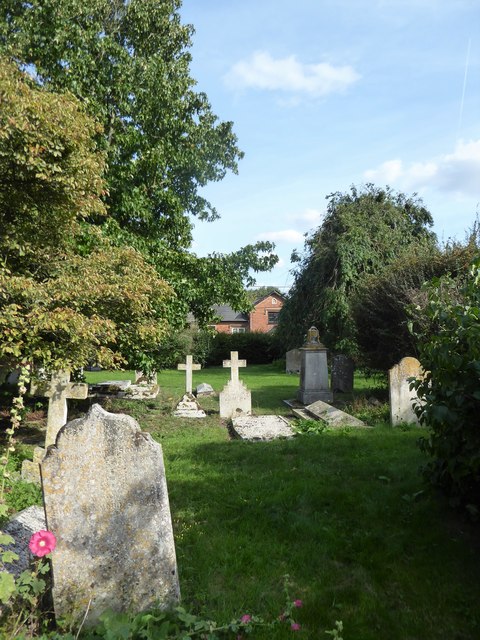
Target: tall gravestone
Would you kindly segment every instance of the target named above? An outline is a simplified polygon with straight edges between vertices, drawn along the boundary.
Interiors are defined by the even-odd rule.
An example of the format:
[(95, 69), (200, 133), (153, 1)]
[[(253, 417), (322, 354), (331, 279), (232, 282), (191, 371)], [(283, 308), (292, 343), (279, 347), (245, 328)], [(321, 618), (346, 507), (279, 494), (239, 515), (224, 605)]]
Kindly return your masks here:
[(331, 389), (333, 393), (339, 392), (342, 393), (350, 393), (353, 391), (354, 381), (354, 363), (352, 359), (343, 354), (337, 354), (332, 357), (331, 368)]
[(419, 403), (420, 401), (415, 390), (410, 390), (409, 378), (423, 378), (423, 372), (420, 363), (416, 358), (410, 357), (405, 357), (396, 365), (389, 370), (389, 388), (391, 425), (394, 426), (404, 423), (411, 423), (418, 424), (419, 420), (413, 409), (414, 403)]
[(193, 355), (186, 355), (186, 363), (181, 363), (177, 365), (177, 370), (182, 370), (186, 372), (186, 393), (191, 395), (193, 386), (193, 370), (201, 370), (201, 365), (193, 363)]
[(308, 332), (306, 341), (304, 345), (300, 350), (301, 354), (300, 388), (298, 392), (298, 400), (305, 405), (309, 405), (317, 400), (321, 400), (327, 403), (333, 401), (333, 395), (329, 387), (329, 383), (327, 357), (327, 348), (320, 342), (318, 329), (311, 327)]
[(292, 349), (286, 352), (286, 373), (299, 373), (301, 369), (301, 353), (300, 349)]
[(55, 446), (50, 446), (41, 464), (42, 484), (47, 525), (57, 538), (57, 548), (52, 556), (54, 609), (57, 617), (86, 618), (87, 624), (94, 624), (104, 611), (140, 611), (159, 604), (164, 607), (175, 605), (180, 595), (172, 527), (161, 445), (141, 431), (137, 422), (129, 416), (108, 413), (95, 403), (84, 418), (73, 420), (59, 431)]
[(223, 368), (231, 368), (231, 378), (220, 393), (219, 397), (220, 417), (225, 418), (232, 418), (241, 415), (247, 415), (251, 414), (251, 393), (239, 378), (239, 367), (246, 367), (246, 360), (239, 360), (238, 356), (238, 352), (230, 352), (230, 360), (223, 360)]

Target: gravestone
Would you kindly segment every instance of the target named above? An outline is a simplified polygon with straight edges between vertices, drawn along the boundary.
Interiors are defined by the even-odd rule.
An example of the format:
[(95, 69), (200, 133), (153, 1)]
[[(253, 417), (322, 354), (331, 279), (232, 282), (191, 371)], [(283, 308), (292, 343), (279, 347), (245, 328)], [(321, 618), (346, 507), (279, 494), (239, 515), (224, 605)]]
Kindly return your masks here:
[(192, 418), (205, 418), (207, 413), (203, 410), (197, 402), (195, 398), (192, 394), (184, 394), (181, 400), (178, 404), (173, 414), (173, 415), (177, 417)]
[(324, 345), (320, 342), (318, 329), (311, 327), (308, 332), (306, 341), (304, 345), (300, 350), (301, 354), (300, 388), (298, 392), (298, 400), (305, 405), (309, 405), (317, 400), (321, 400), (325, 402), (332, 402), (333, 395), (329, 387), (327, 356), (327, 350)]
[(46, 529), (45, 515), (43, 507), (35, 505), (27, 508), (18, 513), (9, 520), (3, 527), (3, 533), (10, 535), (15, 541), (9, 545), (3, 545), (4, 550), (12, 551), (19, 556), (18, 560), (4, 565), (0, 565), (0, 570), (4, 570), (18, 578), (23, 571), (30, 569), (33, 557), (29, 549), (29, 542), (32, 535), (37, 531)]
[(158, 605), (163, 608), (175, 605), (180, 596), (172, 526), (161, 446), (146, 433), (142, 433), (138, 424), (131, 416), (108, 413), (95, 403), (84, 418), (73, 420), (60, 430), (55, 445), (49, 448), (41, 465), (42, 485), (47, 526), (57, 537), (57, 546), (52, 556), (54, 610), (57, 618), (66, 617), (81, 620), (85, 616), (86, 624), (95, 624), (105, 610), (120, 611), (141, 611)]
[(246, 367), (246, 360), (238, 360), (238, 352), (230, 352), (230, 360), (223, 360), (223, 368), (231, 368), (231, 378), (220, 393), (219, 395), (220, 417), (225, 418), (232, 418), (241, 415), (247, 415), (251, 414), (251, 393), (239, 378), (239, 367)]
[(210, 384), (203, 382), (205, 383), (200, 383), (196, 388), (194, 394), (196, 397), (203, 396), (211, 396), (215, 394), (215, 392), (213, 388)]
[(290, 349), (286, 354), (286, 373), (299, 373), (301, 368), (301, 353), (300, 349)]
[(201, 370), (201, 364), (193, 364), (193, 359), (192, 355), (186, 355), (186, 363), (182, 363), (177, 365), (177, 369), (186, 371), (186, 394), (192, 394), (192, 372), (195, 370)]
[(275, 415), (262, 415), (260, 416), (240, 416), (232, 419), (232, 425), (231, 429), (236, 436), (241, 439), (251, 441), (268, 441), (280, 438), (293, 438), (295, 434), (289, 423), (285, 418)]
[(339, 392), (342, 393), (350, 393), (353, 391), (354, 381), (354, 363), (352, 359), (343, 354), (337, 354), (333, 356), (331, 366), (331, 389), (333, 393)]
[(402, 423), (410, 423), (419, 424), (419, 421), (413, 409), (413, 403), (421, 403), (415, 390), (411, 390), (408, 379), (413, 377), (418, 378), (423, 378), (423, 371), (419, 362), (416, 358), (410, 357), (405, 357), (396, 365), (389, 370), (389, 383), (390, 411), (391, 425), (395, 426)]
[(67, 399), (86, 399), (88, 395), (88, 383), (70, 382), (70, 372), (66, 370), (52, 373), (50, 380), (31, 383), (30, 395), (48, 397), (47, 425), (45, 443), (45, 448), (35, 447), (33, 461), (26, 460), (22, 461), (22, 479), (28, 482), (40, 483), (39, 464), (45, 453), (45, 450), (49, 445), (54, 444), (58, 431), (67, 423), (68, 410)]

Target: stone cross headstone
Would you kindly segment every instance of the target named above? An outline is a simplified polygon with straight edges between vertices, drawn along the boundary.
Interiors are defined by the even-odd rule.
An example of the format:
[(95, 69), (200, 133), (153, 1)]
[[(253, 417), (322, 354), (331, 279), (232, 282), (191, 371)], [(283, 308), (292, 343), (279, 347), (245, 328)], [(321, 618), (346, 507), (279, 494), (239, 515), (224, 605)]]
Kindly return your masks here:
[(231, 378), (220, 393), (219, 397), (220, 417), (225, 418), (232, 418), (241, 415), (247, 415), (251, 414), (251, 393), (247, 388), (243, 382), (239, 380), (239, 367), (246, 367), (246, 360), (239, 360), (238, 356), (238, 352), (230, 352), (230, 360), (223, 360), (223, 368), (231, 368)]
[(140, 611), (158, 606), (165, 608), (178, 604), (180, 593), (172, 526), (161, 445), (154, 441), (150, 435), (141, 431), (137, 422), (131, 416), (108, 413), (95, 403), (84, 418), (73, 420), (60, 430), (55, 445), (49, 448), (41, 464), (42, 485), (47, 527), (57, 537), (57, 546), (52, 556), (54, 610), (56, 616), (77, 620), (86, 619), (86, 625), (95, 624), (106, 610), (121, 612)]
[(239, 367), (246, 367), (246, 359), (239, 360), (238, 356), (238, 352), (230, 352), (230, 360), (223, 360), (223, 368), (231, 368), (231, 381), (235, 383), (239, 383)]
[(328, 403), (333, 400), (333, 395), (329, 387), (328, 369), (327, 360), (327, 350), (324, 345), (320, 342), (319, 333), (315, 327), (311, 327), (308, 332), (306, 341), (304, 345), (300, 350), (301, 354), (300, 387), (298, 393), (298, 400), (306, 406), (318, 400), (321, 400)]
[(354, 379), (354, 363), (351, 358), (343, 354), (337, 354), (332, 357), (331, 366), (331, 386), (332, 392), (350, 393), (353, 391)]
[(192, 394), (192, 372), (195, 370), (201, 370), (201, 364), (194, 364), (192, 355), (186, 355), (186, 363), (182, 363), (177, 365), (177, 369), (186, 371), (186, 394)]
[(410, 390), (409, 378), (423, 378), (423, 372), (420, 363), (416, 358), (410, 357), (405, 357), (396, 365), (389, 370), (390, 417), (392, 426), (404, 423), (410, 423), (419, 424), (419, 421), (413, 409), (413, 404), (420, 402), (415, 390)]
[(70, 382), (70, 372), (67, 370), (62, 370), (51, 374), (51, 380), (37, 383), (31, 385), (31, 395), (35, 395), (47, 397), (49, 401), (47, 419), (47, 426), (45, 446), (47, 447), (54, 443), (58, 432), (62, 426), (66, 424), (68, 410), (67, 403), (67, 399), (86, 399), (88, 396), (88, 384), (75, 382)]

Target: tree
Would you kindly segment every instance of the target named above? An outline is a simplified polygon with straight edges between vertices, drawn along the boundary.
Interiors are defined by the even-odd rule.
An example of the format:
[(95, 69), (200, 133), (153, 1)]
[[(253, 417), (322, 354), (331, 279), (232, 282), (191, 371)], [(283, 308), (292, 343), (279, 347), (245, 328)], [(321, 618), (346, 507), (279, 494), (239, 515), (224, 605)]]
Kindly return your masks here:
[(100, 197), (104, 188), (101, 176), (105, 157), (97, 150), (92, 138), (98, 127), (74, 97), (60, 96), (34, 86), (14, 65), (0, 61), (0, 267), (0, 363), (9, 366), (23, 360), (33, 361), (50, 370), (79, 367), (93, 360), (110, 367), (125, 364), (147, 368), (154, 366), (157, 348), (170, 325), (172, 290), (136, 249), (116, 246), (95, 227), (85, 222), (89, 215), (105, 216), (105, 209)]
[[(107, 218), (91, 214), (87, 221), (101, 225), (117, 244), (133, 246), (144, 254), (163, 278), (168, 280), (177, 293), (178, 317), (185, 317), (188, 306), (199, 317), (208, 317), (213, 282), (216, 302), (246, 303), (243, 280), (251, 270), (269, 270), (275, 263), (271, 243), (259, 243), (229, 256), (214, 255), (205, 261), (188, 252), (192, 236), (192, 216), (204, 220), (214, 220), (218, 215), (213, 206), (201, 195), (200, 190), (207, 182), (221, 180), (228, 171), (237, 172), (237, 163), (243, 154), (238, 148), (231, 122), (220, 122), (213, 112), (205, 94), (194, 90), (195, 82), (190, 75), (190, 41), (193, 27), (181, 24), (178, 12), (180, 0), (34, 0), (27, 2), (3, 0), (0, 18), (0, 48), (23, 65), (32, 65), (37, 81), (54, 91), (71, 91), (103, 126), (103, 132), (96, 137), (106, 155), (106, 189), (102, 199), (111, 215)], [(192, 271), (195, 278), (185, 280)]]
[(472, 516), (478, 519), (480, 512), (480, 433), (478, 426), (478, 418), (480, 407), (480, 258), (476, 257), (466, 278), (453, 279), (449, 276), (433, 279), (426, 288), (427, 301), (426, 312), (429, 323), (427, 329), (417, 328), (419, 357), (426, 374), (424, 379), (416, 381), (414, 386), (423, 402), (416, 409), (422, 423), (429, 427), (430, 433), (421, 439), (421, 448), (433, 458), (425, 470), (428, 477), (449, 495), (452, 505), (466, 507)]
[(368, 184), (360, 190), (353, 185), (348, 193), (337, 192), (328, 196), (327, 212), (323, 224), (306, 240), (304, 257), (293, 256), (299, 263), (295, 276), (294, 284), (280, 314), (278, 334), (288, 347), (299, 346), (309, 326), (314, 325), (319, 329), (322, 340), (330, 349), (343, 352), (357, 359), (360, 354), (352, 308), (352, 299), (364, 276), (378, 272), (408, 246), (419, 243), (429, 247), (435, 247), (435, 235), (427, 229), (432, 225), (432, 218), (420, 199), (392, 191), (388, 186), (384, 189)]
[(418, 357), (418, 346), (417, 341), (409, 329), (412, 319), (418, 327), (426, 328), (429, 324), (425, 314), (426, 298), (423, 285), (433, 278), (448, 274), (455, 279), (461, 279), (468, 273), (472, 260), (479, 252), (479, 229), (475, 228), (465, 244), (452, 242), (443, 247), (419, 243), (410, 244), (402, 250), (395, 260), (376, 273), (368, 275), (360, 280), (352, 300), (351, 306), (361, 358), (361, 364), (369, 368), (386, 371), (402, 358), (407, 355)]

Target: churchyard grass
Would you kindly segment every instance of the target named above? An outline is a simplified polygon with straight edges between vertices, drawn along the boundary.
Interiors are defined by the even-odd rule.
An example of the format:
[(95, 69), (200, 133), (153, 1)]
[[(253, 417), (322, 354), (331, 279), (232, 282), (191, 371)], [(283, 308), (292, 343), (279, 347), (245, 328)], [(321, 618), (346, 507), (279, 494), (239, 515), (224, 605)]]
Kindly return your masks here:
[[(163, 446), (183, 602), (188, 610), (221, 623), (246, 614), (256, 614), (268, 620), (278, 617), (284, 605), (284, 575), (290, 575), (290, 598), (304, 601), (296, 616), (302, 627), (298, 637), (321, 639), (341, 619), (344, 625), (343, 638), (355, 640), (436, 640), (443, 638), (470, 640), (480, 637), (480, 561), (478, 529), (457, 517), (440, 497), (424, 484), (418, 470), (424, 459), (416, 444), (421, 430), (413, 427), (389, 428), (386, 405), (371, 406), (365, 398), (386, 398), (385, 386), (358, 377), (354, 396), (343, 398), (342, 405), (369, 416), (373, 430), (347, 428), (266, 443), (230, 440), (226, 426), (218, 417), (218, 398), (201, 398), (208, 417), (200, 421), (174, 417), (170, 414), (184, 391), (185, 372), (164, 370), (158, 376), (161, 392), (154, 401), (108, 400), (103, 404), (107, 410), (132, 414)], [(262, 365), (240, 370), (240, 377), (252, 391), (253, 412), (289, 414), (282, 400), (295, 397), (299, 376), (284, 374), (278, 365)], [(229, 369), (211, 368), (193, 373), (193, 386), (207, 380), (218, 393), (229, 376)], [(259, 639), (292, 637), (292, 631), (280, 627), (250, 636)], [(88, 380), (113, 379), (116, 373), (87, 373)]]

